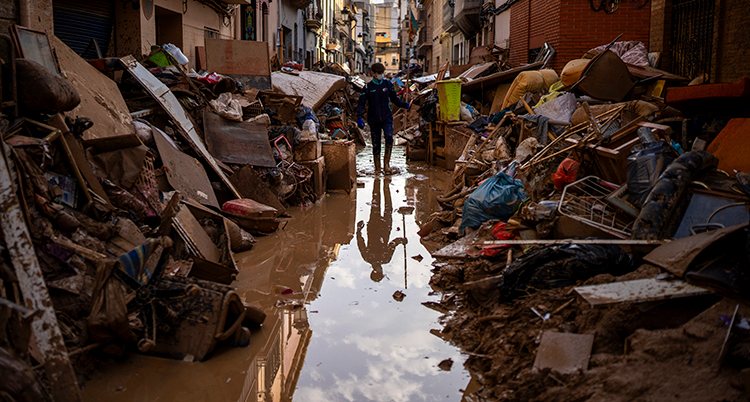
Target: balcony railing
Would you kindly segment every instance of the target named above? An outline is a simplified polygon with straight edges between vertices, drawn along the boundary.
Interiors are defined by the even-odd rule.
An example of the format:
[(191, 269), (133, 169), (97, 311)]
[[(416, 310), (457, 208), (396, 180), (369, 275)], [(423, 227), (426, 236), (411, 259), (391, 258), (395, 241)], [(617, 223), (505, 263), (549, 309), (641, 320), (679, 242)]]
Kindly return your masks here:
[(449, 0), (444, 3), (443, 8), (443, 22), (442, 26), (444, 31), (449, 31), (453, 25), (453, 15), (454, 17), (453, 3)]
[(321, 28), (322, 24), (322, 13), (317, 7), (314, 2), (305, 9), (305, 19), (304, 23), (306, 27), (312, 31), (317, 32)]

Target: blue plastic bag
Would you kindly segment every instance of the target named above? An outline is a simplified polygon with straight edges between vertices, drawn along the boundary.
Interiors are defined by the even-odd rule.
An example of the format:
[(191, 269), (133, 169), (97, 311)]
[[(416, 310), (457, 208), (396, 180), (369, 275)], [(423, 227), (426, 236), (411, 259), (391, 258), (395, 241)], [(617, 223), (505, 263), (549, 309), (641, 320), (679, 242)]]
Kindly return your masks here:
[(521, 181), (501, 172), (483, 182), (466, 200), (463, 207), (462, 218), (462, 222), (460, 226), (460, 232), (463, 236), (466, 227), (470, 227), (474, 229), (480, 228), (481, 224), (491, 219), (499, 219), (505, 221), (513, 215), (519, 206), (527, 196)]

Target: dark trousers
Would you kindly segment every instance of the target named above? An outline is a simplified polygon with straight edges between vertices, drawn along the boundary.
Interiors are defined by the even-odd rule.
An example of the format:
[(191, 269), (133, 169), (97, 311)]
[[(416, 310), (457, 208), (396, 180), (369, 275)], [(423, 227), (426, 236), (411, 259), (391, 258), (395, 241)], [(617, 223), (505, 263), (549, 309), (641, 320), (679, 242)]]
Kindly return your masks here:
[(385, 139), (385, 144), (388, 148), (393, 145), (393, 123), (392, 118), (383, 122), (368, 122), (370, 127), (372, 144), (373, 146), (373, 155), (376, 156), (380, 155), (381, 147), (381, 132)]

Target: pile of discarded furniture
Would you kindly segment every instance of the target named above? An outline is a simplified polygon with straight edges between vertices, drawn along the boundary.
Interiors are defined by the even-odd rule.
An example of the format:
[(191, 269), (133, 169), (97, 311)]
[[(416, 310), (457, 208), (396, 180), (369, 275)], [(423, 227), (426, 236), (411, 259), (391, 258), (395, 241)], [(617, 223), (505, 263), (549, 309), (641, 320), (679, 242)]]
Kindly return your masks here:
[[(238, 272), (233, 253), (251, 250), (257, 235), (266, 235), (283, 227), (288, 206), (314, 203), (329, 191), (351, 192), (356, 180), (354, 146), (362, 137), (350, 118), (357, 91), (350, 78), (319, 72), (271, 72), (267, 43), (208, 39), (199, 61), (200, 72), (186, 69), (184, 56), (172, 46), (156, 47), (146, 56), (85, 60), (54, 36), (14, 26), (12, 47), (2, 56), (0, 182), (2, 237), (0, 244), (0, 373), (18, 372), (18, 384), (28, 384), (29, 400), (45, 400), (47, 392), (56, 400), (80, 400), (75, 368), (80, 358), (98, 352), (107, 356), (135, 352), (189, 361), (205, 361), (221, 342), (246, 347), (253, 328), (261, 325), (266, 315), (232, 290)], [(12, 395), (17, 389), (1, 389)]]
[[(473, 80), (437, 80), (436, 88), (427, 88), (417, 129), (406, 130), (411, 154), (453, 171), (450, 186), (437, 198), (442, 208), (421, 224), (423, 240), (446, 246), (432, 252), (437, 261), (432, 284), (447, 291), (453, 311), (442, 334), (461, 344), (463, 333), (475, 328), (480, 334), (469, 347), (490, 334), (530, 352), (531, 359), (514, 359), (498, 344), (475, 347), (466, 366), (479, 368), (510, 366), (508, 373), (548, 373), (567, 374), (586, 371), (589, 356), (607, 342), (601, 327), (581, 326), (590, 332), (579, 334), (571, 320), (576, 316), (592, 316), (589, 307), (613, 310), (635, 305), (651, 310), (665, 300), (678, 299), (671, 306), (697, 317), (684, 328), (710, 322), (710, 334), (724, 339), (715, 347), (716, 365), (726, 368), (709, 381), (728, 382), (750, 373), (745, 316), (750, 285), (749, 235), (750, 167), (747, 157), (749, 120), (750, 81), (747, 77), (735, 83), (705, 83), (702, 76), (692, 81), (651, 67), (644, 46), (628, 42), (614, 42), (589, 51), (582, 59), (570, 61), (560, 75), (544, 66), (545, 60), (508, 70)], [(499, 329), (524, 316), (535, 317), (546, 332), (530, 346)], [(569, 349), (580, 353), (576, 362), (562, 368), (554, 362), (555, 353)], [(502, 386), (504, 392), (521, 392), (523, 381), (516, 378)], [(712, 321), (700, 315), (693, 302), (712, 307)], [(650, 327), (631, 327), (623, 337)], [(627, 370), (626, 358), (617, 361)]]

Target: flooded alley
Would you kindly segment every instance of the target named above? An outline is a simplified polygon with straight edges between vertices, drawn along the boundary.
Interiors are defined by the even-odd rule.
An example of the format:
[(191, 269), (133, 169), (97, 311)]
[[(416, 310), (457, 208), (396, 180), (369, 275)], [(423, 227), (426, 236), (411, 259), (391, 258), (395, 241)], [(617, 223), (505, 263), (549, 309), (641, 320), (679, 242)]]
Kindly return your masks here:
[[(437, 208), (435, 196), (446, 184), (448, 173), (439, 168), (431, 168), (420, 162), (406, 162), (401, 147), (394, 154), (394, 163), (402, 172), (391, 176), (373, 176), (368, 147), (358, 153), (359, 183), (351, 195), (330, 193), (315, 205), (291, 208), (287, 213), (293, 217), (284, 228), (269, 236), (259, 238), (253, 250), (235, 256), (240, 270), (236, 283), (237, 291), (246, 302), (262, 309), (268, 315), (261, 329), (253, 331), (249, 348), (218, 349), (209, 361), (193, 363), (136, 355), (117, 363), (109, 362), (84, 385), (83, 394), (87, 401), (335, 401), (458, 401), (470, 378), (462, 366), (464, 359), (458, 350), (431, 333), (441, 330), (440, 313), (421, 304), (441, 299), (428, 285), (432, 259), (416, 233), (420, 224)], [(454, 365), (448, 372), (437, 365), (450, 358)], [(393, 296), (398, 290), (406, 296), (397, 302)]]

